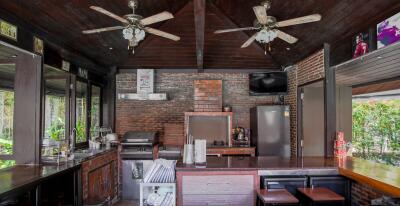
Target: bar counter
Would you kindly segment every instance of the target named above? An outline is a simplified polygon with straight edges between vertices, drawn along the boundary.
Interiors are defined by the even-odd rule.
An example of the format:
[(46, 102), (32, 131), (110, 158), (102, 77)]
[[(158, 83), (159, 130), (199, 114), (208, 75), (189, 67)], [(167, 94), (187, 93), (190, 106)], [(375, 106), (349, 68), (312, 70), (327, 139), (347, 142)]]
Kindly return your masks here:
[(80, 163), (71, 162), (60, 166), (52, 165), (17, 165), (6, 169), (0, 170), (0, 199), (16, 192), (31, 188), (52, 177), (64, 174), (68, 172), (72, 172), (76, 170), (80, 167)]
[(389, 195), (396, 197), (400, 197), (400, 168), (357, 158), (349, 157), (341, 159), (333, 158), (316, 157), (294, 158), (270, 157), (218, 157), (208, 156), (206, 165), (197, 166), (193, 165), (186, 165), (178, 161), (176, 168), (177, 172), (198, 172), (231, 171), (257, 171), (259, 176), (274, 174), (290, 175), (295, 174), (306, 175), (309, 173), (327, 173), (332, 174), (336, 173), (358, 182), (369, 185)]
[(97, 157), (108, 152), (116, 150), (112, 148), (113, 149), (94, 150), (89, 153), (85, 156), (76, 157), (73, 161), (69, 161), (65, 163), (58, 165), (40, 165), (36, 164), (28, 165), (16, 165), (8, 168), (0, 169), (0, 200), (3, 198), (16, 193), (27, 190), (31, 188), (34, 188), (50, 178), (59, 176), (67, 173), (74, 172), (80, 174), (81, 163)]

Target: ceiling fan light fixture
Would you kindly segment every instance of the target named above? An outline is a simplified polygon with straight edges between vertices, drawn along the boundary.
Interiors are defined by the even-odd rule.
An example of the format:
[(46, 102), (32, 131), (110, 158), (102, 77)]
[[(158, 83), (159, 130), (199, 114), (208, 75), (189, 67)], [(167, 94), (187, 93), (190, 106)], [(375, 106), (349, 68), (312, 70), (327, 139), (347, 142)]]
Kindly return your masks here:
[(266, 44), (274, 40), (277, 36), (277, 32), (274, 30), (270, 30), (264, 29), (257, 33), (257, 34), (255, 38), (259, 43)]
[(131, 46), (136, 46), (138, 42), (142, 41), (145, 37), (145, 31), (141, 29), (137, 28), (133, 28), (129, 27), (122, 30), (122, 31), (124, 39), (125, 39), (131, 42), (130, 45)]

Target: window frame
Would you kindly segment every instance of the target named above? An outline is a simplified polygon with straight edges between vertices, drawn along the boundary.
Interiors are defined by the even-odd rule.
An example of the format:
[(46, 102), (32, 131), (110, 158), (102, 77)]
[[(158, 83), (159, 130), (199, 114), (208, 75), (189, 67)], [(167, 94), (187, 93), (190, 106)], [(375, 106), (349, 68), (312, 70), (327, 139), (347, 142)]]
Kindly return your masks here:
[(103, 90), (103, 86), (100, 84), (90, 81), (89, 80), (90, 93), (89, 91), (90, 96), (89, 101), (90, 105), (89, 103), (90, 108), (89, 112), (89, 138), (91, 138), (90, 136), (91, 136), (90, 132), (92, 121), (91, 123), (92, 117), (91, 119), (92, 115), (91, 109), (92, 103), (92, 87), (94, 86), (99, 88), (100, 89), (99, 100), (99, 126), (100, 128), (103, 123)]
[(64, 73), (65, 74), (67, 78), (66, 79), (65, 91), (66, 95), (65, 96), (65, 126), (64, 130), (65, 139), (69, 140), (70, 136), (70, 103), (71, 93), (70, 89), (71, 79), (71, 74), (68, 72), (64, 70), (47, 64), (43, 64), (43, 78), (42, 82), (43, 92), (43, 103), (41, 115), (41, 129), (41, 134), (40, 141), (43, 141), (43, 138), (46, 131), (45, 130), (45, 123), (46, 107), (45, 103), (46, 95), (46, 77), (45, 79), (46, 66)]
[(86, 137), (86, 141), (85, 142), (77, 143), (76, 140), (76, 132), (74, 135), (74, 139), (73, 143), (75, 149), (79, 149), (88, 148), (89, 144), (90, 137), (91, 119), (91, 106), (92, 90), (92, 86), (96, 86), (96, 87), (100, 88), (100, 110), (99, 108), (100, 117), (99, 115), (100, 120), (99, 125), (101, 126), (103, 122), (103, 94), (104, 86), (101, 84), (97, 82), (93, 81), (89, 79), (89, 80), (74, 75), (74, 77), (72, 81), (74, 86), (72, 90), (73, 94), (72, 96), (71, 94), (71, 99), (73, 106), (73, 110), (71, 106), (71, 115), (74, 115), (73, 120), (71, 126), (71, 131), (70, 131), (72, 134), (72, 129), (76, 127), (76, 93), (77, 83), (78, 81), (86, 84), (87, 86), (87, 92), (88, 90), (86, 101), (87, 106), (86, 109), (86, 132), (85, 130)]
[[(91, 95), (90, 86), (90, 82), (87, 80), (83, 78), (76, 76), (75, 77), (73, 83), (74, 86), (72, 90), (73, 90), (73, 95), (71, 95), (71, 100), (73, 103), (73, 109), (71, 109), (71, 115), (73, 115), (73, 120), (71, 126), (71, 134), (73, 129), (75, 129), (75, 131), (73, 135), (73, 144), (75, 149), (79, 149), (86, 148), (89, 146), (90, 122), (90, 116), (88, 107), (90, 104), (90, 99), (89, 99)], [(86, 97), (86, 121), (85, 136), (85, 140), (86, 141), (77, 143), (76, 126), (77, 121), (76, 116), (76, 102), (77, 98), (76, 95), (77, 83), (80, 82), (86, 84), (86, 88), (87, 92)]]
[[(13, 136), (13, 144), (12, 153), (10, 154), (1, 154), (0, 152), (0, 160), (15, 160), (15, 156), (14, 147), (15, 146), (14, 139), (14, 135)], [(0, 62), (3, 63), (7, 63), (14, 64), (15, 66), (15, 73), (16, 71), (17, 61), (14, 59), (8, 58), (10, 59), (0, 59)], [(14, 100), (13, 111), (14, 109), (13, 116), (13, 135), (14, 133), (15, 125), (15, 88), (11, 88), (13, 89), (9, 91), (13, 91), (14, 95)], [(15, 75), (17, 74), (14, 74), (14, 85), (15, 83)], [(1, 46), (5, 46), (3, 45), (1, 45), (0, 43)]]

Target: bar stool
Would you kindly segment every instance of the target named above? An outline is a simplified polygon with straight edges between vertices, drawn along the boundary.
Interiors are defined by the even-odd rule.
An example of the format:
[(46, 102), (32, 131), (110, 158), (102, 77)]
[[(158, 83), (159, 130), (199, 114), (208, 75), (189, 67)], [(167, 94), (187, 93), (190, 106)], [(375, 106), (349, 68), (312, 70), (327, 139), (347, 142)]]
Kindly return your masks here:
[(330, 204), (338, 204), (345, 205), (345, 198), (342, 196), (326, 188), (320, 187), (318, 188), (298, 188), (298, 191), (305, 196), (311, 201), (309, 205), (321, 204), (325, 205)]
[(285, 189), (262, 189), (257, 191), (257, 196), (258, 196), (257, 200), (258, 204), (257, 205), (267, 206), (268, 205), (287, 205), (285, 206), (292, 205), (298, 205), (299, 202), (298, 199)]

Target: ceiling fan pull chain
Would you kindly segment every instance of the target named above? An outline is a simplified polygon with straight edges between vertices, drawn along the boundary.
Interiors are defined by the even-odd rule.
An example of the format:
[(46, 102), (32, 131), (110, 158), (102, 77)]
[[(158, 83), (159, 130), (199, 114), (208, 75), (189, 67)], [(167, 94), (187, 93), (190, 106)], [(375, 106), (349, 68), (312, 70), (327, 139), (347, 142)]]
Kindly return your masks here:
[(266, 46), (268, 45), (264, 44), (264, 54), (267, 55)]

